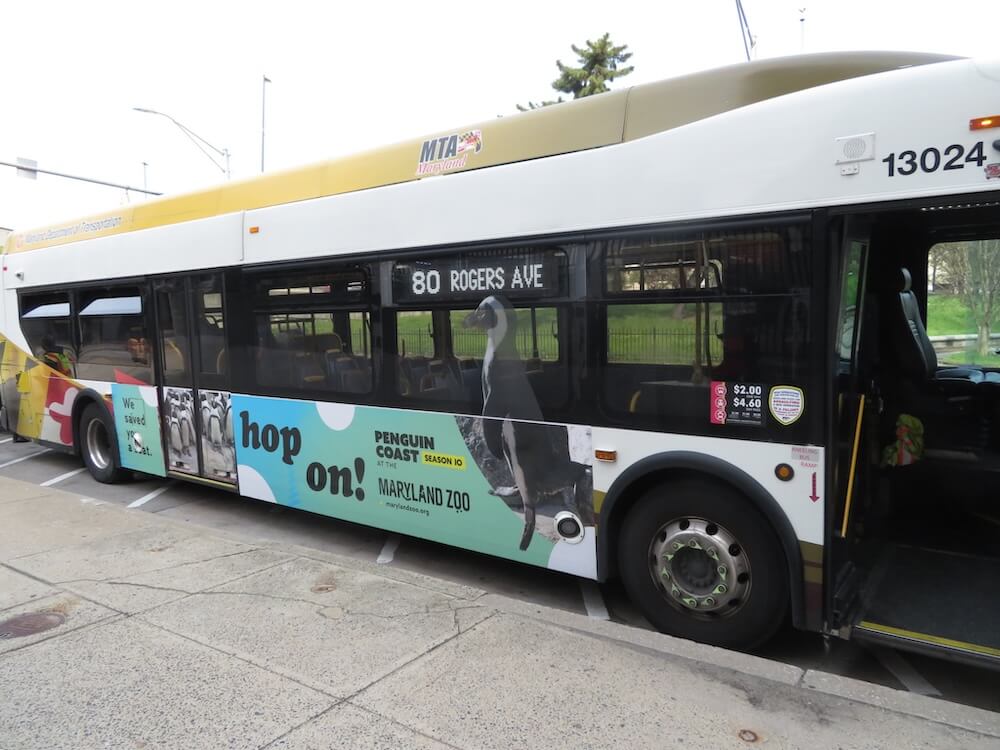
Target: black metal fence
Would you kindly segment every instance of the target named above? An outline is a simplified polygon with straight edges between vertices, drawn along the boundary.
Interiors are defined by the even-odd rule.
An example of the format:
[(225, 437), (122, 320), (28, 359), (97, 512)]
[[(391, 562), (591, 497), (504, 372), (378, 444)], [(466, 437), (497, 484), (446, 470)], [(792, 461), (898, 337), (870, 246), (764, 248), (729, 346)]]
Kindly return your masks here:
[[(722, 357), (722, 342), (714, 335), (699, 335), (692, 332), (669, 329), (644, 328), (639, 330), (629, 329), (611, 329), (608, 334), (608, 361), (614, 363), (677, 364), (691, 365), (699, 354), (703, 364), (710, 357), (711, 361), (718, 363)], [(709, 357), (706, 357), (706, 346)]]
[[(612, 363), (675, 364), (692, 365), (699, 351), (697, 335), (693, 332), (670, 329), (643, 328), (639, 329), (613, 329), (608, 332), (608, 361)], [(534, 343), (530, 331), (518, 331), (516, 335), (517, 350), (524, 360), (537, 355), (543, 360), (556, 361), (559, 355), (559, 340), (550, 334), (539, 336)], [(482, 359), (486, 348), (486, 335), (478, 330), (458, 330), (451, 332), (455, 356)], [(427, 331), (400, 332), (401, 346), (405, 343), (405, 354), (412, 356), (422, 355), (430, 357), (434, 355), (433, 336)], [(722, 359), (722, 343), (717, 336), (701, 334), (700, 359), (706, 363), (705, 347), (708, 346), (711, 361), (717, 363)]]

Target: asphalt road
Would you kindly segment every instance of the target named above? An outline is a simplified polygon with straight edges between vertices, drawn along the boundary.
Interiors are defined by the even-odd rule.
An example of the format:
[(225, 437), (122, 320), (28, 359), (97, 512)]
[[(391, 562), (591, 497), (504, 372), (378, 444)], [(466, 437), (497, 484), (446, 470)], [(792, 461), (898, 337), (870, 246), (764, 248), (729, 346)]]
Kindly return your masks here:
[[(103, 485), (93, 480), (77, 458), (29, 443), (14, 443), (8, 435), (0, 433), (0, 474), (182, 521), (255, 539), (281, 541), (401, 567), (527, 601), (647, 628), (651, 627), (631, 605), (617, 582), (600, 585), (565, 575), (270, 504), (238, 497), (223, 491), (183, 482), (147, 477), (116, 485)], [(787, 626), (758, 654), (806, 669), (817, 669), (887, 686), (941, 697), (946, 700), (1000, 712), (1000, 691), (996, 691), (996, 672), (884, 649), (876, 651), (857, 644), (797, 631)]]

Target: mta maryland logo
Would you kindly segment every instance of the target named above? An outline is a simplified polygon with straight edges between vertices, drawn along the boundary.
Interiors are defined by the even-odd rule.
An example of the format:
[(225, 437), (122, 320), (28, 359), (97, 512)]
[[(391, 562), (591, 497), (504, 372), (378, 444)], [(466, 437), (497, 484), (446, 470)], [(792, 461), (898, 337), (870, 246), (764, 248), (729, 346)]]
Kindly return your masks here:
[(416, 175), (421, 176), (433, 175), (465, 167), (470, 154), (478, 154), (484, 147), (482, 131), (477, 129), (461, 133), (457, 133), (427, 140), (422, 143)]

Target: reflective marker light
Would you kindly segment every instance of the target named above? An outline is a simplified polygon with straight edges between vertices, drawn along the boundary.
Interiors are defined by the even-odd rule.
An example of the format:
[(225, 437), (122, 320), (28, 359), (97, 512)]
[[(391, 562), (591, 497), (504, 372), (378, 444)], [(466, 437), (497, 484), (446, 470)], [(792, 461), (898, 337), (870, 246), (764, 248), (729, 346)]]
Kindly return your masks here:
[(969, 125), (971, 131), (1000, 127), (1000, 115), (995, 115), (991, 116), (971, 119)]
[(791, 466), (785, 463), (781, 463), (776, 466), (774, 472), (777, 478), (782, 481), (790, 481), (794, 476), (794, 472)]
[(602, 461), (615, 461), (617, 457), (617, 450), (595, 450), (595, 458)]
[(249, 233), (251, 234), (255, 234), (259, 233), (259, 226), (252, 226), (250, 227), (249, 228)]

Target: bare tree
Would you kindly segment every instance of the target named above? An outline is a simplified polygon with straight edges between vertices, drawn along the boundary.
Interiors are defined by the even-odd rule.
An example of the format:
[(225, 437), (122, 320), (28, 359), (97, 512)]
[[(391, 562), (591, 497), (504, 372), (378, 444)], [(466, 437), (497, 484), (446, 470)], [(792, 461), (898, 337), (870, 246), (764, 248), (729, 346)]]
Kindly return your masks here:
[(979, 357), (984, 359), (990, 352), (990, 337), (994, 317), (1000, 310), (1000, 240), (992, 239), (959, 242), (941, 243), (932, 250), (931, 265), (937, 268), (939, 284), (946, 279), (951, 292), (958, 295), (966, 305), (976, 327), (976, 349)]
[(974, 318), (977, 328), (977, 352), (980, 357), (986, 357), (989, 353), (991, 325), (1000, 297), (1000, 240), (992, 239), (962, 243), (965, 247), (965, 259), (967, 272), (964, 296)]

